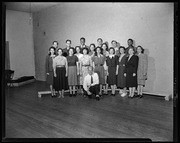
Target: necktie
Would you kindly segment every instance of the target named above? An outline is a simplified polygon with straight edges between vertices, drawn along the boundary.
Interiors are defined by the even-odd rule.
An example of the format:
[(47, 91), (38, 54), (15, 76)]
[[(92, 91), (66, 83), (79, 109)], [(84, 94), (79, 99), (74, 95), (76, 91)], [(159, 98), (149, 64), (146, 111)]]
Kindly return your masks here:
[(91, 85), (93, 82), (93, 78), (91, 74)]

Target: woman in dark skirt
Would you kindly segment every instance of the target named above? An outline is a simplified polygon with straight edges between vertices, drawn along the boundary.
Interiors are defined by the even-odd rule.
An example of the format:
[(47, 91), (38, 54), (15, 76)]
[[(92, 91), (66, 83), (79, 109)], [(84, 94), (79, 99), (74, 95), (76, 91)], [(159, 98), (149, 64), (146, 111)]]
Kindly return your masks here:
[(134, 92), (136, 87), (137, 89), (137, 75), (138, 63), (139, 57), (134, 54), (135, 52), (133, 48), (129, 48), (128, 53), (129, 54), (128, 58), (126, 62), (125, 70), (125, 74), (124, 74), (126, 77), (126, 85), (129, 89), (129, 97), (132, 98), (134, 97)]
[(79, 75), (79, 71), (78, 66), (79, 68), (78, 63), (78, 57), (74, 55), (74, 48), (70, 48), (69, 51), (69, 53), (67, 57), (68, 67), (68, 81), (70, 93), (69, 97), (70, 95), (70, 97), (72, 96), (76, 96), (75, 91), (77, 89), (75, 89), (77, 85), (77, 76)]
[(115, 97), (116, 80), (116, 76), (118, 71), (117, 70), (118, 61), (118, 57), (119, 56), (115, 55), (115, 50), (112, 46), (109, 50), (109, 55), (106, 60), (107, 67), (108, 69), (108, 74), (107, 72), (108, 78), (107, 77), (108, 83), (108, 85), (112, 86), (111, 87), (113, 97), (114, 95)]
[(122, 97), (126, 96), (126, 77), (124, 76), (125, 70), (125, 66), (127, 58), (127, 57), (125, 53), (125, 47), (121, 46), (120, 46), (119, 50), (120, 52), (120, 56), (118, 62), (118, 68), (117, 83), (117, 87), (120, 88), (119, 93)]
[(67, 81), (65, 80), (67, 80), (67, 76), (68, 66), (66, 57), (62, 56), (63, 51), (60, 47), (57, 51), (58, 52), (58, 56), (56, 56), (53, 60), (54, 78), (55, 76), (54, 81), (54, 85), (55, 91), (59, 91), (59, 98), (62, 97), (64, 97), (64, 89), (65, 91), (67, 84), (66, 86)]
[(55, 96), (55, 92), (53, 88), (53, 76), (54, 78), (53, 71), (53, 60), (55, 57), (55, 48), (54, 47), (50, 47), (49, 49), (49, 53), (46, 57), (46, 73), (47, 77), (46, 80), (47, 82), (50, 86), (51, 94), (53, 98)]

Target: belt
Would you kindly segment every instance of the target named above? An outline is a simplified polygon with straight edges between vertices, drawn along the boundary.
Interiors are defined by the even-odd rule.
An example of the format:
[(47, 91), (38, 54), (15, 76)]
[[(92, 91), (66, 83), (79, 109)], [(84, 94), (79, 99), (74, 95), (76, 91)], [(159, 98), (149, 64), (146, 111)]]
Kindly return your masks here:
[(103, 66), (103, 64), (96, 64), (98, 65), (94, 65), (97, 66)]
[(81, 65), (87, 67), (87, 66), (91, 66), (89, 65)]
[(58, 67), (65, 67), (65, 65), (57, 65), (59, 66), (55, 66)]

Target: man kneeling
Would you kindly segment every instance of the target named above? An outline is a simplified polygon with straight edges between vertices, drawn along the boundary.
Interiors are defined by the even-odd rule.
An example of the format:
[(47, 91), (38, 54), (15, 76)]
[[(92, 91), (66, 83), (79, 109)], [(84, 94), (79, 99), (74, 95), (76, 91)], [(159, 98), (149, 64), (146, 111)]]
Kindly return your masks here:
[(94, 73), (93, 68), (94, 67), (90, 66), (88, 68), (88, 75), (85, 76), (83, 83), (83, 87), (85, 92), (84, 93), (84, 94), (89, 96), (89, 98), (91, 98), (93, 93), (94, 94), (96, 95), (96, 100), (100, 100), (99, 93), (100, 88), (99, 85), (99, 78), (97, 73)]

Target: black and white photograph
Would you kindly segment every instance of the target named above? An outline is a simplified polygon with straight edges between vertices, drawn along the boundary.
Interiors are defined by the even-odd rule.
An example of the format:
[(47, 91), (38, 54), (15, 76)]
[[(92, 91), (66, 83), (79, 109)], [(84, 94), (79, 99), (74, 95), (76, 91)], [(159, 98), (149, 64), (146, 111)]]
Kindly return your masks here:
[(177, 141), (176, 124), (176, 117), (174, 108), (176, 104), (177, 93), (175, 93), (175, 54), (176, 43), (175, 26), (175, 8), (177, 5), (173, 2), (60, 2), (33, 2), (3, 2), (3, 8), (4, 46), (2, 47), (4, 55), (4, 70), (2, 75), (4, 79), (3, 89), (4, 125), (3, 141), (10, 139), (50, 139), (77, 139), (107, 141), (111, 139), (138, 141), (161, 141), (170, 142)]

